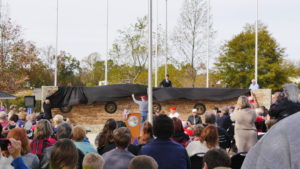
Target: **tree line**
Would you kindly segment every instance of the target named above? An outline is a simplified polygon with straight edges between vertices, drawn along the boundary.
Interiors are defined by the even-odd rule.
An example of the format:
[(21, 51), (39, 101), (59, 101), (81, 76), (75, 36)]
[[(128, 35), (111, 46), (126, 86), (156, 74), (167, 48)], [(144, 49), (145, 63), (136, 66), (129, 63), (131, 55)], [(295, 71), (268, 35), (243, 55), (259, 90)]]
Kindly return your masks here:
[[(151, 50), (157, 52), (160, 59), (158, 61), (158, 78), (160, 82), (165, 76), (165, 66), (167, 66), (169, 75), (175, 87), (205, 87), (206, 51), (208, 37), (211, 45), (211, 53), (217, 53), (216, 61), (210, 69), (210, 87), (243, 88), (248, 88), (250, 82), (254, 77), (254, 62), (255, 36), (254, 25), (247, 24), (242, 31), (223, 44), (220, 49), (214, 47), (214, 43), (215, 30), (213, 30), (213, 23), (207, 21), (207, 5), (205, 0), (185, 0), (182, 6), (180, 17), (178, 19), (178, 23), (170, 37), (168, 60), (168, 65), (164, 64), (165, 56), (165, 46), (164, 31), (160, 26), (157, 32), (153, 32), (153, 39), (158, 38), (158, 47)], [(22, 38), (22, 31), (20, 26), (15, 24), (9, 19), (0, 25), (1, 37), (0, 56), (0, 89), (4, 91), (13, 92), (20, 89), (33, 87), (38, 88), (44, 85), (53, 85), (55, 49), (51, 46), (41, 49), (36, 46), (34, 42), (28, 41)], [(131, 83), (142, 84), (146, 85), (148, 79), (147, 75), (148, 50), (147, 17), (137, 18), (137, 21), (126, 28), (119, 31), (119, 35), (114, 41), (109, 52), (108, 69), (108, 78), (109, 84)], [(299, 64), (286, 60), (285, 48), (284, 50), (268, 30), (267, 26), (262, 23), (259, 24), (258, 81), (261, 87), (266, 88), (270, 88), (275, 90), (281, 88), (284, 83), (289, 82), (289, 77), (296, 77), (300, 76), (300, 68)], [(105, 64), (101, 54), (94, 52), (85, 57), (81, 60), (66, 51), (60, 51), (58, 55), (58, 85), (87, 86), (97, 86), (99, 82), (104, 80), (104, 74)], [(209, 32), (206, 31), (207, 23), (209, 26)]]

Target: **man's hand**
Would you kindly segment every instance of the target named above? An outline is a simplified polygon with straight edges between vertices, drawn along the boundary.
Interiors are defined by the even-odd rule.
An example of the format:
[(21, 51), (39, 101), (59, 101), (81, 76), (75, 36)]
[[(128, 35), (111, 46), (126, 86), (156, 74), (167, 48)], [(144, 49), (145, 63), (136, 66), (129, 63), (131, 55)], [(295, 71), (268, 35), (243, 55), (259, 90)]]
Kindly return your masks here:
[(21, 156), (21, 149), (22, 149), (21, 145), (21, 141), (17, 140), (16, 140), (13, 138), (8, 139), (10, 140), (10, 145), (8, 146), (8, 150), (11, 156), (15, 159)]

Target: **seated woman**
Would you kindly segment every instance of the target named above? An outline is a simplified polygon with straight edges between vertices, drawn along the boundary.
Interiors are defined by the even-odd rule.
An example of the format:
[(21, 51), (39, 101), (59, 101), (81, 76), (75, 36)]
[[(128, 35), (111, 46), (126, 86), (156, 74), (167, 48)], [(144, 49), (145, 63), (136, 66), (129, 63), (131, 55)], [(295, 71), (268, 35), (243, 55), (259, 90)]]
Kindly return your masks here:
[(81, 150), (84, 154), (85, 155), (92, 152), (97, 153), (96, 149), (94, 149), (92, 145), (88, 142), (85, 142), (84, 140), (86, 137), (86, 132), (83, 127), (79, 126), (75, 126), (72, 131), (72, 139), (77, 148)]
[(132, 144), (137, 145), (144, 145), (154, 140), (153, 133), (153, 131), (151, 123), (147, 121), (146, 120), (143, 124), (142, 132), (141, 136), (135, 138)]
[(8, 134), (7, 138), (13, 138), (16, 140), (22, 141), (21, 142), (21, 157), (23, 160), (26, 166), (31, 169), (39, 169), (40, 162), (38, 157), (34, 154), (30, 153), (30, 148), (29, 141), (27, 137), (26, 132), (23, 128), (13, 128)]
[[(96, 138), (95, 141), (95, 145), (97, 145), (97, 150), (100, 155), (102, 155), (107, 152), (117, 147), (113, 139), (113, 131), (116, 129), (117, 125), (116, 121), (113, 119), (108, 119), (106, 122), (102, 131)], [(128, 149), (128, 151), (135, 155), (138, 155), (140, 148), (140, 147), (135, 145), (129, 144)]]
[(31, 153), (36, 154), (40, 159), (42, 156), (43, 150), (48, 147), (49, 147), (55, 143), (55, 141), (50, 137), (53, 133), (51, 125), (49, 121), (44, 119), (38, 121), (36, 128), (34, 131), (34, 138), (31, 143), (30, 145), (31, 149)]
[[(113, 137), (113, 132), (116, 128), (117, 125), (115, 120), (113, 119), (108, 119), (105, 124), (103, 128), (102, 132), (100, 132), (97, 136), (95, 140), (95, 145), (97, 146), (97, 150), (100, 155), (105, 154), (103, 153), (107, 152), (108, 146), (112, 145), (114, 144)], [(110, 148), (108, 151), (111, 150)]]
[(173, 117), (172, 120), (173, 120), (174, 128), (174, 133), (172, 137), (171, 136), (171, 140), (172, 140), (184, 146), (185, 147), (186, 147), (190, 138), (189, 137), (187, 134), (185, 134), (181, 120), (175, 117)]
[(187, 152), (190, 157), (198, 153), (205, 153), (209, 150), (218, 147), (219, 145), (218, 129), (214, 126), (207, 126), (202, 132), (200, 141), (192, 141), (191, 144), (190, 142), (186, 148)]
[(201, 139), (201, 135), (204, 128), (202, 124), (197, 124), (199, 125), (195, 125), (193, 134), (194, 134), (191, 140), (194, 141), (200, 141)]
[(51, 169), (75, 169), (77, 168), (78, 156), (78, 152), (76, 147), (73, 142), (69, 139), (62, 139), (58, 141), (57, 142), (53, 147), (51, 151), (51, 155), (50, 159), (51, 159), (50, 163)]

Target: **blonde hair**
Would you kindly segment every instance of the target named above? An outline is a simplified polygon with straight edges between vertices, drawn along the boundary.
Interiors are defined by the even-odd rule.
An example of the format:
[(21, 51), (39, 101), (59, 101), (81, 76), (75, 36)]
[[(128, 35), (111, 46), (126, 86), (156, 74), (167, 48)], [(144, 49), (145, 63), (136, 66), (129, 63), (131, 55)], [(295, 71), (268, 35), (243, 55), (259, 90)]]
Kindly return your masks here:
[(152, 157), (144, 155), (140, 155), (138, 156), (134, 156), (136, 157), (132, 158), (129, 164), (128, 169), (158, 169), (158, 165), (156, 161)]
[(64, 120), (62, 115), (58, 114), (56, 115), (55, 115), (53, 119), (53, 123), (54, 125), (58, 125), (62, 123)]
[(23, 121), (26, 121), (27, 113), (23, 112), (20, 112), (19, 115), (19, 119)]
[(38, 122), (36, 128), (34, 131), (34, 139), (46, 139), (52, 135), (53, 133), (53, 132), (50, 122), (47, 120), (43, 119), (39, 121)]
[(104, 160), (102, 156), (98, 154), (94, 153), (88, 153), (86, 156), (85, 154), (82, 164), (83, 169), (102, 169), (104, 164)]
[(74, 128), (73, 126), (72, 135), (72, 139), (75, 141), (79, 142), (83, 140), (86, 136), (86, 134), (85, 129), (81, 126), (75, 126)]
[(247, 97), (245, 96), (240, 96), (238, 99), (237, 103), (236, 108), (239, 109), (251, 108), (251, 106), (249, 102)]

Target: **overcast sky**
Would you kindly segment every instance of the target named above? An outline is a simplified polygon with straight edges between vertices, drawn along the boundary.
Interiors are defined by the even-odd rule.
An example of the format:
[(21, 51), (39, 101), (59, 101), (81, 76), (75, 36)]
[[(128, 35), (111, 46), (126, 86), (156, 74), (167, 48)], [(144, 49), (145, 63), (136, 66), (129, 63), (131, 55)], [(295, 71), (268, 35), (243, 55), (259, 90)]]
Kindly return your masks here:
[[(60, 0), (59, 11), (59, 50), (65, 50), (80, 59), (93, 52), (98, 52), (102, 55), (105, 55), (106, 21), (106, 0)], [(28, 40), (35, 42), (38, 47), (55, 46), (56, 12), (56, 0), (3, 0), (4, 4), (8, 4), (8, 15), (12, 18), (14, 22), (22, 26), (23, 30), (23, 36)], [(300, 53), (299, 49), (300, 41), (300, 0), (259, 0), (259, 18), (268, 26), (269, 30), (282, 47), (286, 48), (287, 59), (300, 61)], [(256, 0), (211, 0), (211, 3), (214, 27), (217, 31), (215, 43), (219, 45), (230, 39), (241, 31), (246, 23), (254, 23), (256, 18)], [(147, 5), (148, 0), (109, 0), (109, 44), (111, 44), (118, 35), (117, 30), (122, 29), (135, 22), (138, 17), (144, 17), (147, 13)], [(168, 0), (169, 8), (169, 32), (171, 33), (177, 22), (183, 0)], [(159, 18), (158, 22), (164, 27), (165, 19), (165, 0), (159, 0)], [(156, 0), (153, 0), (154, 6), (154, 14), (156, 14)]]

